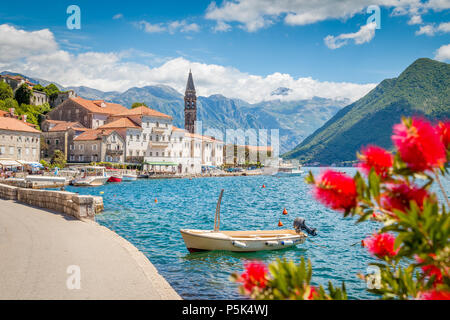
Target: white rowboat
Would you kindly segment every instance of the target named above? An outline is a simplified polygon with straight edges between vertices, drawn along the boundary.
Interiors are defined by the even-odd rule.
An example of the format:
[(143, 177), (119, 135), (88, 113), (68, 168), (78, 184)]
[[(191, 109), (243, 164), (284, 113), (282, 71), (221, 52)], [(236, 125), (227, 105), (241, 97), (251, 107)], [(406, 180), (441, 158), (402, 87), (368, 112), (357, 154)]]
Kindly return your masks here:
[(244, 231), (220, 231), (220, 205), (224, 190), (221, 190), (216, 210), (214, 230), (181, 229), (180, 232), (187, 248), (191, 252), (220, 250), (240, 252), (248, 252), (268, 250), (276, 250), (294, 246), (303, 243), (307, 237), (305, 233), (294, 230), (266, 230)]
[(242, 252), (247, 252), (282, 249), (300, 244), (304, 242), (307, 236), (303, 233), (298, 233), (294, 230), (275, 230), (239, 231), (215, 231), (182, 229), (180, 231), (187, 248), (191, 252), (219, 250)]

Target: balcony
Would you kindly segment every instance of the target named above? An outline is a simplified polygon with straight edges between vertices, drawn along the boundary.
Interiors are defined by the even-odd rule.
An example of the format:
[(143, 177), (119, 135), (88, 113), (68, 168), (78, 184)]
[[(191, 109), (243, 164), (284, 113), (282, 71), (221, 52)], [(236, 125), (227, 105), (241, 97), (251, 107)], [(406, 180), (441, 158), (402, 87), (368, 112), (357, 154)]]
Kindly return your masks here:
[(155, 126), (154, 128), (153, 126), (152, 132), (157, 134), (161, 134), (165, 132), (168, 128), (166, 127), (159, 126)]
[(110, 149), (112, 150), (106, 150), (106, 155), (111, 156), (120, 156), (124, 154), (124, 151), (122, 150), (116, 150)]
[(144, 157), (142, 156), (130, 156), (126, 157), (126, 162), (129, 163), (143, 163), (144, 159)]
[(149, 142), (149, 148), (158, 149), (164, 149), (168, 147), (169, 143), (168, 141), (151, 141), (153, 142)]

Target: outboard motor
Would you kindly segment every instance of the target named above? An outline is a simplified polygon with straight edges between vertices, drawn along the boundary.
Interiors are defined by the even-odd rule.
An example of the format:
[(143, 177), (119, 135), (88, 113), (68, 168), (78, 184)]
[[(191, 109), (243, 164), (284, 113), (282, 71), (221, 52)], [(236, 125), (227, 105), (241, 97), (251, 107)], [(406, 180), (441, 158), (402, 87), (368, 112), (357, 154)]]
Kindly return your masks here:
[(304, 218), (296, 218), (293, 223), (293, 226), (297, 233), (300, 233), (301, 230), (306, 231), (309, 235), (313, 236), (317, 236), (317, 233), (316, 228), (311, 228), (306, 225), (305, 220)]

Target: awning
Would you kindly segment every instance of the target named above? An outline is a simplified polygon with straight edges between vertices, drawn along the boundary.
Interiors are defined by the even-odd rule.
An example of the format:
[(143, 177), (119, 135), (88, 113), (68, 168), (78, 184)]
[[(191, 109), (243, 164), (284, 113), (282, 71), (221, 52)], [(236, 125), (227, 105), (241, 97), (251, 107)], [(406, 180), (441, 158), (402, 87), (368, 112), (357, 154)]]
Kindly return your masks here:
[(148, 165), (152, 165), (167, 166), (178, 166), (178, 163), (170, 162), (145, 162), (144, 164)]
[(41, 163), (37, 162), (32, 162), (28, 161), (18, 160), (17, 162), (23, 165), (28, 165), (34, 168), (42, 168), (44, 167)]
[(0, 166), (7, 167), (21, 167), (22, 165), (22, 164), (14, 160), (10, 159), (0, 159)]

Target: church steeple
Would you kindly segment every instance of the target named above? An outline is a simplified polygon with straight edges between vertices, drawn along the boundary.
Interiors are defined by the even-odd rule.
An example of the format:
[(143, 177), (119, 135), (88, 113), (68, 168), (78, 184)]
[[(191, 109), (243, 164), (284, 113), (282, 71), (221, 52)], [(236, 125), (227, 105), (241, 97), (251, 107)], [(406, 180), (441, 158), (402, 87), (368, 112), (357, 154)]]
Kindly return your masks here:
[(196, 95), (196, 92), (193, 79), (191, 70), (190, 69), (188, 79), (186, 87), (185, 95)]
[(191, 70), (190, 69), (184, 99), (185, 103), (185, 129), (191, 133), (195, 133), (195, 125), (197, 114), (197, 107), (196, 103), (197, 97)]

